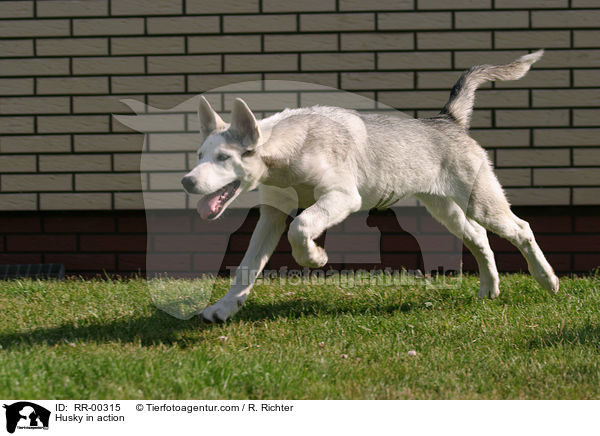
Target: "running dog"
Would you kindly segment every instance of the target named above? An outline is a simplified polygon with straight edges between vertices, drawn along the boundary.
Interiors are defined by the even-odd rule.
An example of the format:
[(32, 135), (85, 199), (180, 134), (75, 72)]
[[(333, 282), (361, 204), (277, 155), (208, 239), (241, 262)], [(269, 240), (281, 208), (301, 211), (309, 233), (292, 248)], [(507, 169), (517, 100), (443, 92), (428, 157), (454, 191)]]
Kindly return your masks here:
[(261, 197), (260, 218), (231, 288), (223, 298), (202, 312), (203, 319), (213, 322), (226, 321), (240, 309), (248, 296), (255, 278), (263, 269), (285, 229), (287, 215), (296, 208), (304, 209), (290, 224), (288, 234), (293, 256), (300, 265), (317, 268), (327, 264), (327, 252), (314, 242), (325, 230), (341, 222), (352, 212), (386, 207), (407, 196), (415, 196), (432, 215), (463, 241), (476, 259), (480, 273), (480, 297), (496, 298), (499, 294), (499, 277), (486, 232), (490, 230), (514, 244), (526, 258), (530, 272), (542, 287), (554, 293), (559, 290), (559, 280), (538, 246), (528, 223), (513, 214), (485, 151), (468, 133), (476, 89), (487, 81), (520, 79), (544, 53), (540, 50), (501, 66), (486, 65), (476, 66), (462, 74), (451, 91), (449, 100), (437, 116), (424, 119), (403, 119), (389, 115), (360, 113), (340, 108), (319, 106), (286, 110), (258, 121), (242, 99), (235, 100), (230, 124), (224, 122), (202, 96), (199, 106), (200, 131), (202, 138), (197, 164), (181, 181), (187, 192), (204, 195), (198, 203), (198, 212), (203, 219), (216, 220), (240, 193), (257, 188)]

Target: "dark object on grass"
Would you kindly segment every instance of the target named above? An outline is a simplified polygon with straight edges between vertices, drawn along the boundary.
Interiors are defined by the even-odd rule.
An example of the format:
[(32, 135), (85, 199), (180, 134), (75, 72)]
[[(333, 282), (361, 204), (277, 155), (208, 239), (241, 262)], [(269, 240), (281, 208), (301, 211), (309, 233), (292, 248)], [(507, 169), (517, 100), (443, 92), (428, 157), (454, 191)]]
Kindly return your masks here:
[(45, 279), (54, 279), (61, 280), (64, 278), (65, 270), (64, 264), (17, 264), (15, 265), (0, 265), (0, 280), (5, 280), (22, 278)]

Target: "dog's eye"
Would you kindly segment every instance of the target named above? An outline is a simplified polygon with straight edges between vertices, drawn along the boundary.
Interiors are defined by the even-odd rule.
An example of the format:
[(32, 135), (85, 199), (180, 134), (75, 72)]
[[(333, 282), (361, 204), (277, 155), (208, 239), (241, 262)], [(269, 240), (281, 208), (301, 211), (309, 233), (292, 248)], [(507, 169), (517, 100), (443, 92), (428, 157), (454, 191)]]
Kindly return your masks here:
[(199, 152), (198, 155), (198, 160), (201, 160), (203, 156), (202, 152)]
[(220, 161), (225, 161), (229, 159), (231, 157), (228, 155), (224, 154), (220, 154), (218, 155), (217, 156), (217, 160)]

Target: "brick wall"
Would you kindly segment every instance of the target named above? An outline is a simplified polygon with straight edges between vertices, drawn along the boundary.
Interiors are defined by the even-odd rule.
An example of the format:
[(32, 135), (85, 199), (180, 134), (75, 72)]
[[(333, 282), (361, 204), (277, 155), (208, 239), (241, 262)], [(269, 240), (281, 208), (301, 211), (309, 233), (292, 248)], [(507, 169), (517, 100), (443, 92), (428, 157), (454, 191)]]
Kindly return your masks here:
[[(577, 207), (600, 205), (600, 0), (316, 0), (299, 1), (277, 0), (79, 0), (0, 1), (0, 210), (6, 219), (29, 211), (42, 222), (56, 211), (74, 211), (72, 217), (88, 216), (94, 224), (96, 214), (78, 215), (77, 210), (101, 211), (116, 224), (124, 210), (143, 210), (141, 189), (151, 189), (180, 196), (167, 207), (187, 209), (190, 205), (174, 182), (193, 165), (193, 152), (197, 146), (192, 104), (185, 103), (198, 94), (225, 86), (219, 94), (208, 94), (216, 109), (227, 114), (232, 97), (242, 95), (261, 116), (290, 106), (332, 102), (331, 93), (320, 86), (349, 91), (363, 98), (334, 99), (361, 110), (382, 110), (390, 106), (417, 116), (427, 116), (441, 109), (459, 72), (477, 63), (502, 63), (540, 47), (547, 53), (524, 80), (487, 85), (478, 92), (471, 134), (488, 149), (511, 202), (518, 206), (559, 206), (575, 227)], [(161, 142), (161, 132), (150, 132), (150, 140), (114, 118), (111, 114), (132, 114), (131, 101), (140, 101), (143, 113), (164, 110), (183, 135), (180, 141)], [(65, 252), (86, 252), (84, 241), (59, 232), (51, 238), (40, 223), (40, 237), (65, 245)], [(141, 152), (162, 162), (163, 177), (139, 172)], [(106, 269), (120, 270), (120, 254), (91, 251)], [(4, 249), (16, 246), (9, 226), (4, 228)], [(276, 85), (272, 80), (303, 81), (304, 86)], [(16, 255), (3, 257), (13, 263), (31, 255)], [(575, 254), (569, 255), (570, 265), (574, 268)], [(171, 109), (184, 103), (178, 112)]]

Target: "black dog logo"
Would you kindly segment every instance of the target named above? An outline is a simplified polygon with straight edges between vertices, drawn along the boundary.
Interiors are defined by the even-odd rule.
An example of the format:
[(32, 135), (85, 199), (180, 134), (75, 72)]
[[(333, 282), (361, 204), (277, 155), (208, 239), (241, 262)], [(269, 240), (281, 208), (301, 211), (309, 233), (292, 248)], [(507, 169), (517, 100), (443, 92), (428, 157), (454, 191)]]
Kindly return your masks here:
[(10, 405), (2, 405), (6, 410), (6, 427), (8, 432), (12, 434), (18, 426), (21, 428), (42, 428), (47, 429), (49, 425), (50, 411), (34, 403), (23, 401), (21, 402), (17, 402)]

